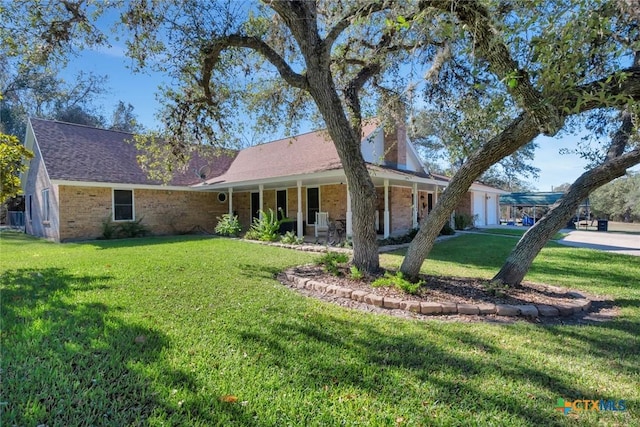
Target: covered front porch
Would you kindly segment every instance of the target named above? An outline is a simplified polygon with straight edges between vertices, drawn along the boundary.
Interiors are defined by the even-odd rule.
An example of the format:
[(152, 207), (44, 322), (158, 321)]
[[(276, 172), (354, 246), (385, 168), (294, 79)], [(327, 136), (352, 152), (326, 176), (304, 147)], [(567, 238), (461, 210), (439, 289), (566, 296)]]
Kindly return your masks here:
[[(227, 204), (229, 214), (237, 216), (244, 230), (249, 228), (254, 218), (259, 217), (261, 211), (273, 210), (281, 218), (285, 217), (291, 220), (289, 228), (299, 237), (316, 236), (316, 214), (321, 213), (328, 218), (329, 223), (338, 224), (346, 237), (351, 236), (353, 231), (352, 198), (342, 170), (333, 170), (302, 176), (284, 177), (267, 181), (224, 183), (213, 183), (201, 187), (202, 191), (214, 192), (219, 203)], [(446, 185), (445, 181), (407, 172), (371, 166), (373, 181), (377, 191), (377, 209), (371, 213), (371, 219), (375, 224), (378, 234), (385, 238), (390, 236), (404, 233), (417, 226), (422, 217), (428, 214), (437, 201), (439, 195)]]

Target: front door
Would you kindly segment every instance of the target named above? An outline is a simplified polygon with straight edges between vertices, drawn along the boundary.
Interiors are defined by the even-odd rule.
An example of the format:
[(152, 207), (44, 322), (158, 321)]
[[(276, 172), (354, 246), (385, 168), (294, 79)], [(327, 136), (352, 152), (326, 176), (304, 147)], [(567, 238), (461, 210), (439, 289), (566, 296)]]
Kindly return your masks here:
[(254, 218), (255, 219), (259, 218), (260, 204), (260, 194), (257, 192), (252, 192), (251, 195), (251, 212), (252, 222)]

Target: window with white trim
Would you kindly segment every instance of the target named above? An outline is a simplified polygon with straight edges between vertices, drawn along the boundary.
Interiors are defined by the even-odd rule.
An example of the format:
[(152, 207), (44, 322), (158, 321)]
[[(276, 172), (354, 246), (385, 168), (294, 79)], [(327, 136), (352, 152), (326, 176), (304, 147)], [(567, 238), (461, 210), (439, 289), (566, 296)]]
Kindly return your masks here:
[(49, 189), (43, 189), (41, 195), (42, 193), (42, 222), (46, 222), (50, 221), (50, 206)]
[(133, 190), (121, 190), (113, 189), (113, 211), (114, 221), (130, 221), (134, 220)]

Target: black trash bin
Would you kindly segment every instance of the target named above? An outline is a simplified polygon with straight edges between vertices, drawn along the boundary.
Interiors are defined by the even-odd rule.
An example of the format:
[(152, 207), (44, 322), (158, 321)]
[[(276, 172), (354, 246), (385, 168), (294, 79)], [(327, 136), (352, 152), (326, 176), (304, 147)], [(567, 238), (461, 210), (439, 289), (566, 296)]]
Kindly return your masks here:
[(597, 223), (597, 231), (608, 231), (608, 220), (598, 220)]

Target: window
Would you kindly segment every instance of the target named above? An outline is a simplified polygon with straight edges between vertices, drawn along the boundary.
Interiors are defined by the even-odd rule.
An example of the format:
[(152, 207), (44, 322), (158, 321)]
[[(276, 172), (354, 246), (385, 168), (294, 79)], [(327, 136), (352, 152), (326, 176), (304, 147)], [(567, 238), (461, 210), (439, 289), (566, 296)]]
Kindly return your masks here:
[(27, 206), (26, 204), (27, 215), (28, 221), (32, 222), (32, 211), (33, 201), (33, 197), (30, 193), (27, 198)]
[(132, 190), (117, 190), (113, 189), (113, 203), (114, 221), (129, 221), (134, 219), (133, 192)]
[(43, 190), (42, 191), (42, 222), (46, 222), (50, 221), (50, 208), (49, 189), (45, 189)]
[(315, 223), (316, 212), (319, 212), (320, 205), (319, 198), (319, 188), (307, 188), (307, 223), (310, 225), (316, 224)]
[(277, 220), (281, 220), (287, 216), (287, 190), (276, 190), (276, 202)]

